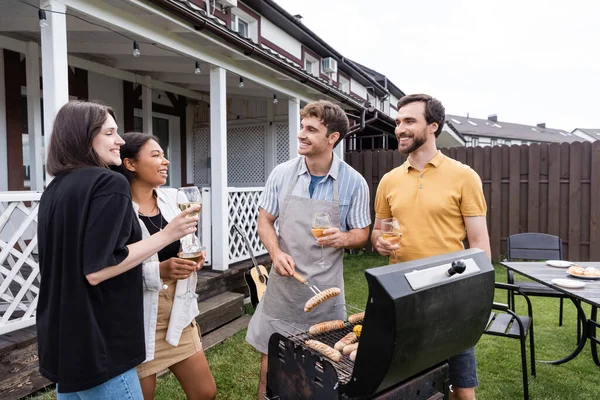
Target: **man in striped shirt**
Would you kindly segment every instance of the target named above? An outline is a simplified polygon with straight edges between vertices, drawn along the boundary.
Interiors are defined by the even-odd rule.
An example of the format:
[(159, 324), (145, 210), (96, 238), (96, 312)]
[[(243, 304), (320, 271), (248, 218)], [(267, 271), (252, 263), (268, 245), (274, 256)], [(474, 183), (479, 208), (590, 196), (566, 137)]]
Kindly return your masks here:
[[(257, 398), (262, 399), (266, 389), (267, 357), (269, 339), (274, 332), (285, 333), (289, 324), (302, 331), (308, 330), (311, 324), (333, 319), (345, 319), (343, 271), (343, 254), (345, 248), (362, 248), (368, 240), (370, 223), (369, 192), (366, 182), (360, 174), (335, 155), (333, 148), (342, 140), (349, 130), (348, 118), (340, 107), (328, 101), (316, 101), (305, 106), (301, 112), (301, 129), (298, 135), (300, 156), (277, 166), (271, 173), (259, 202), (258, 231), (259, 235), (273, 262), (266, 291), (249, 324), (246, 340), (262, 354), (261, 373)], [(308, 313), (303, 311), (303, 306), (314, 293), (291, 277), (296, 272), (322, 290), (331, 287), (339, 287), (342, 292), (338, 297), (324, 302)], [(316, 226), (315, 214), (327, 214), (330, 222)], [(311, 234), (311, 228), (327, 228), (323, 231), (313, 230)], [(275, 229), (274, 222), (278, 222), (278, 235)]]

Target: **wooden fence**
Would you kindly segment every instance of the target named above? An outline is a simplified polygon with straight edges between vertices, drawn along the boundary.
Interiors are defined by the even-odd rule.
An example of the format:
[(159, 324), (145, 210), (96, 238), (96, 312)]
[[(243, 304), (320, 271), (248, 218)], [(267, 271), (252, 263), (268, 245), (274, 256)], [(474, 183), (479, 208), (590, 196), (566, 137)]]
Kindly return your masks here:
[[(493, 259), (501, 259), (506, 253), (506, 239), (509, 235), (526, 232), (539, 232), (559, 236), (563, 242), (563, 254), (565, 259), (576, 261), (600, 261), (600, 141), (580, 143), (542, 144), (484, 147), (457, 147), (441, 149), (443, 153), (472, 167), (482, 179), (484, 193), (488, 208), (487, 219)], [(375, 194), (379, 182), (385, 173), (402, 164), (407, 158), (395, 150), (351, 152), (345, 153), (345, 160), (364, 176), (370, 188), (372, 215)]]

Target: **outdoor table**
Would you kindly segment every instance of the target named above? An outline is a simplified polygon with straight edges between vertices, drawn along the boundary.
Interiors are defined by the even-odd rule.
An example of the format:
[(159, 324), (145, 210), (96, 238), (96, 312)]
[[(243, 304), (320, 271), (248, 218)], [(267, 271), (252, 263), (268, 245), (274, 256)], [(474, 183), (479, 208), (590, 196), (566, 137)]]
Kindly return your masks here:
[[(583, 325), (582, 334), (576, 348), (571, 354), (564, 358), (559, 360), (546, 362), (550, 364), (561, 364), (569, 361), (576, 357), (583, 349), (587, 340), (590, 339), (592, 357), (596, 365), (600, 366), (597, 347), (600, 341), (596, 336), (596, 328), (600, 326), (597, 320), (597, 313), (600, 306), (600, 279), (593, 280), (591, 279), (573, 277), (567, 274), (566, 269), (548, 266), (545, 262), (505, 262), (500, 263), (510, 270), (563, 293), (573, 299), (578, 300), (574, 302), (578, 310), (578, 317)], [(577, 289), (567, 288), (553, 284), (551, 279), (567, 279), (585, 283), (585, 287)], [(590, 319), (587, 319), (579, 301), (584, 302), (592, 306)], [(573, 262), (577, 265), (584, 267), (600, 267), (600, 263), (596, 262)]]

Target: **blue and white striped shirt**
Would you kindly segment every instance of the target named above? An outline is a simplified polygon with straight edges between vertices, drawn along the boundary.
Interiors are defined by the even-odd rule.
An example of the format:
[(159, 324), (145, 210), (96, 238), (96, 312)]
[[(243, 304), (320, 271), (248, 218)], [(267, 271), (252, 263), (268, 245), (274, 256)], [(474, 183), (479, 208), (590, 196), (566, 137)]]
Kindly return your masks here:
[[(339, 194), (341, 230), (346, 231), (352, 229), (368, 227), (371, 223), (369, 208), (369, 191), (365, 179), (355, 170), (342, 160), (334, 153), (332, 165), (329, 171), (314, 188), (312, 199), (333, 201), (333, 181), (338, 180), (338, 190)], [(297, 172), (298, 157), (284, 163), (277, 165), (270, 174), (258, 203), (259, 207), (273, 215), (278, 216), (294, 174)], [(297, 183), (292, 191), (292, 195), (310, 198), (309, 189), (311, 178), (303, 156), (299, 156), (302, 160)]]

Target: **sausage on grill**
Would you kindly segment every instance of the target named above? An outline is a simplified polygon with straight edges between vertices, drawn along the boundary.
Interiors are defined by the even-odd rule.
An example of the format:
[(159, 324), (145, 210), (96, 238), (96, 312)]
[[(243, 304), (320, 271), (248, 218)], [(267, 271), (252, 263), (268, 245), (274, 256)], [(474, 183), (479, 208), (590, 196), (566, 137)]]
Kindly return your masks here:
[(355, 343), (349, 344), (345, 346), (344, 346), (342, 351), (344, 355), (348, 355), (352, 353), (353, 351), (357, 350), (359, 343), (357, 342)]
[(345, 337), (341, 339), (336, 343), (335, 342), (334, 348), (339, 351), (342, 351), (345, 346), (353, 343), (357, 341), (359, 339), (358, 338), (354, 332), (349, 332)]
[(353, 314), (348, 317), (348, 322), (353, 323), (359, 322), (360, 321), (364, 319), (365, 312), (363, 312), (359, 313)]
[(331, 321), (326, 321), (313, 325), (309, 329), (309, 333), (313, 335), (333, 330), (340, 329), (344, 327), (344, 322), (341, 320), (333, 320)]
[(350, 353), (349, 357), (351, 361), (355, 361), (357, 352), (357, 350), (355, 350)]
[(342, 359), (342, 354), (338, 351), (323, 343), (316, 340), (307, 340), (305, 343), (307, 347), (308, 347), (320, 353), (330, 359), (336, 362), (340, 362)]
[(333, 287), (335, 288), (330, 288), (323, 291), (310, 298), (306, 303), (304, 307), (304, 311), (307, 312), (311, 311), (313, 308), (329, 298), (335, 297), (341, 293), (341, 289)]

